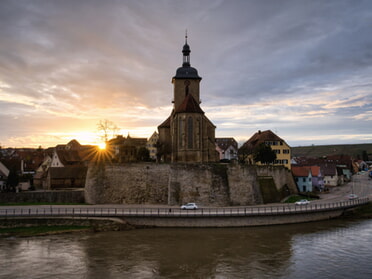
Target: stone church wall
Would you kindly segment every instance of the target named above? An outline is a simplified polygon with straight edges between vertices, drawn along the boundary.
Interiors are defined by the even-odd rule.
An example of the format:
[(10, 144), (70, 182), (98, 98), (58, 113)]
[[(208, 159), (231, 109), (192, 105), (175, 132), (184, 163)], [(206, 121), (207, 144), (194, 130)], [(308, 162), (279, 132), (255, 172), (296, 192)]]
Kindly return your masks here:
[(255, 205), (264, 203), (258, 181), (260, 176), (271, 177), (279, 193), (286, 185), (291, 193), (297, 192), (292, 176), (287, 175), (288, 171), (284, 168), (257, 167), (247, 165), (217, 164), (174, 164), (132, 163), (134, 164), (103, 166), (89, 166), (85, 190), (85, 198), (87, 203), (96, 204), (110, 203), (115, 204), (151, 204), (178, 205), (190, 202), (195, 202), (203, 206)]

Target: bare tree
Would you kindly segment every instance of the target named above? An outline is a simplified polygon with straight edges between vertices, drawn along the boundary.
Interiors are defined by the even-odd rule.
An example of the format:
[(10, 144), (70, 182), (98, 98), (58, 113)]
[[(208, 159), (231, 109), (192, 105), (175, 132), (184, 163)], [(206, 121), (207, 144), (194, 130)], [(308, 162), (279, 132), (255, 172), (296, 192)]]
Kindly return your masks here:
[(114, 138), (118, 133), (119, 129), (114, 122), (113, 122), (106, 119), (104, 120), (100, 120), (98, 124), (97, 125), (98, 131), (102, 139), (106, 143), (108, 142), (109, 138), (109, 137)]

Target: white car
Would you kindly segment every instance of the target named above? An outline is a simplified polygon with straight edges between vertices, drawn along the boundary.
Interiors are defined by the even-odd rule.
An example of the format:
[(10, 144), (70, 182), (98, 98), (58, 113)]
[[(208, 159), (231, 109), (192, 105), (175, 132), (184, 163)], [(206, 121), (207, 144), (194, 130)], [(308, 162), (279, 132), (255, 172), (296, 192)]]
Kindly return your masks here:
[(296, 202), (295, 201), (295, 205), (308, 205), (310, 202), (308, 200), (304, 199), (301, 200)]
[(349, 194), (348, 197), (349, 201), (350, 200), (358, 199), (358, 196), (355, 194)]
[(186, 204), (181, 206), (181, 209), (186, 210), (191, 210), (189, 209), (194, 210), (195, 210), (199, 207), (195, 204), (197, 203), (188, 203)]

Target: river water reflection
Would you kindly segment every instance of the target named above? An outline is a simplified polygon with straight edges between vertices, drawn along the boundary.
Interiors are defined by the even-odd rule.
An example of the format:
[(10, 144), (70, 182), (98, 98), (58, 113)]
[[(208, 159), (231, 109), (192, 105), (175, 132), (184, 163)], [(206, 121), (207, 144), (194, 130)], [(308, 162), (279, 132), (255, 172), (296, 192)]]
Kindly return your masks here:
[(348, 221), (332, 220), (333, 221), (281, 226), (245, 228), (207, 229), (148, 229), (118, 232), (79, 234), (67, 234), (43, 237), (21, 238), (0, 238), (0, 278), (128, 278), (372, 278), (372, 220), (357, 221), (353, 222)]

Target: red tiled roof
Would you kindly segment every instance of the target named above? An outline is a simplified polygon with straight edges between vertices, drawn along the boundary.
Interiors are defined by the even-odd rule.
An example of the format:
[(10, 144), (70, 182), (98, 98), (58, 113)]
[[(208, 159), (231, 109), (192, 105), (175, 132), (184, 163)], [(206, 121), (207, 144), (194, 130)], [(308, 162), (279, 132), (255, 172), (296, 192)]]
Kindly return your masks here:
[(181, 104), (175, 111), (175, 113), (200, 113), (204, 114), (204, 113), (197, 102), (196, 101), (191, 94), (188, 94), (185, 98), (183, 102)]
[(243, 146), (248, 147), (254, 147), (258, 145), (263, 142), (268, 141), (283, 141), (284, 143), (284, 140), (279, 137), (270, 130), (265, 130), (267, 131), (259, 131), (254, 134), (250, 139), (243, 144)]
[(311, 166), (309, 167), (311, 171), (313, 177), (318, 176), (319, 176), (320, 172), (320, 167), (318, 166)]
[(292, 173), (293, 175), (297, 177), (308, 177), (310, 171), (311, 171), (310, 167), (302, 166), (293, 166), (291, 167)]
[(233, 138), (216, 138), (215, 141), (218, 146), (223, 150), (225, 150), (230, 146), (232, 146), (236, 148), (237, 150), (238, 145), (235, 139)]
[(336, 165), (331, 163), (332, 164), (324, 164), (320, 165), (320, 167), (324, 176), (333, 176), (337, 175), (337, 172)]
[(81, 159), (79, 154), (77, 150), (57, 150), (58, 157), (64, 165), (76, 165), (82, 163), (82, 159)]

